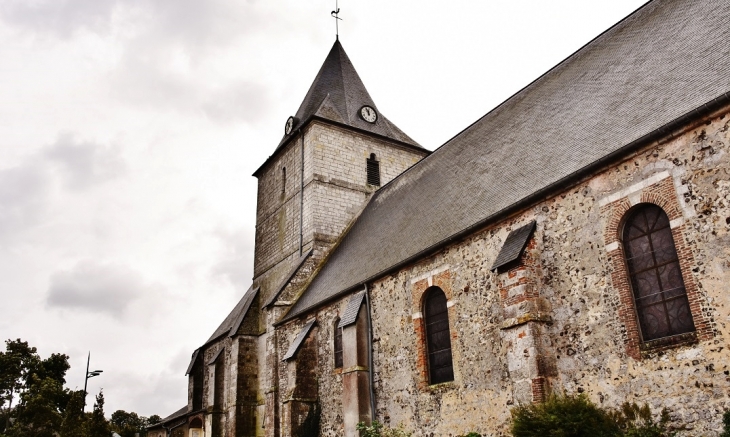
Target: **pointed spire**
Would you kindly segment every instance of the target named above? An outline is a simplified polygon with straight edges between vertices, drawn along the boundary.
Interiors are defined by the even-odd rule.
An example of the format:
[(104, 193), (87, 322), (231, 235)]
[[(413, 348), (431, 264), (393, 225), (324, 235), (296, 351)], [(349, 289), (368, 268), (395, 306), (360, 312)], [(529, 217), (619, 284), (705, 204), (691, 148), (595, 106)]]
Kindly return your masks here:
[[(418, 144), (399, 129), (380, 113), (365, 87), (341, 44), (338, 38), (332, 47), (309, 90), (295, 115), (296, 123), (290, 135), (285, 135), (278, 147), (283, 146), (299, 127), (303, 126), (313, 117), (321, 118), (369, 132), (420, 148)], [(377, 120), (373, 123), (366, 122), (359, 114), (359, 110), (364, 106), (369, 106), (375, 109), (377, 113)]]

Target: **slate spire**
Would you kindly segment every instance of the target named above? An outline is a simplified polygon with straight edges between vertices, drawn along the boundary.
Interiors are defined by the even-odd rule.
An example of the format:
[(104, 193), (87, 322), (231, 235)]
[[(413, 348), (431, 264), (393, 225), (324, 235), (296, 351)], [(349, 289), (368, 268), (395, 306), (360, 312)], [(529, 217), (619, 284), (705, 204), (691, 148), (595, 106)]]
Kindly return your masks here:
[[(324, 119), (386, 137), (396, 141), (420, 148), (418, 144), (381, 114), (365, 87), (341, 44), (338, 38), (331, 49), (298, 110), (295, 116), (297, 121), (290, 135), (285, 135), (278, 147), (283, 146), (291, 136), (295, 135), (298, 128), (303, 126), (314, 117)], [(368, 123), (359, 116), (359, 111), (365, 104), (373, 108), (378, 112), (378, 120), (374, 123)]]

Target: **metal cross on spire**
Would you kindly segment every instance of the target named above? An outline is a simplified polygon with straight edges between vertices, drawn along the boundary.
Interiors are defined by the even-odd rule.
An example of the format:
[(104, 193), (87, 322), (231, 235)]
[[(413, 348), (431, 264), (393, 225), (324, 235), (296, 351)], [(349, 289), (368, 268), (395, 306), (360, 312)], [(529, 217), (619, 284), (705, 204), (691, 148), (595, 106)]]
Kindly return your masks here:
[(338, 15), (340, 11), (339, 7), (338, 6), (338, 1), (336, 0), (336, 8), (335, 10), (331, 12), (331, 17), (335, 18), (336, 28), (336, 38), (338, 41), (339, 37), (339, 34), (338, 21), (342, 20)]

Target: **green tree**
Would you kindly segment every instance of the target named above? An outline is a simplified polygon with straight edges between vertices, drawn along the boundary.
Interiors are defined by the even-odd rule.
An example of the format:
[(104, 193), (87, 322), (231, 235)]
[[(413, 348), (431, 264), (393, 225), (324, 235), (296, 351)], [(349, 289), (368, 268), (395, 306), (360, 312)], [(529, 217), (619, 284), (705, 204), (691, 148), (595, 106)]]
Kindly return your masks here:
[(88, 437), (108, 437), (111, 433), (110, 425), (104, 415), (104, 398), (103, 391), (100, 391), (96, 397), (96, 401), (94, 405), (93, 411), (89, 420), (88, 429)]
[(148, 419), (140, 416), (133, 412), (127, 412), (123, 410), (117, 410), (112, 414), (110, 422), (111, 429), (123, 437), (135, 437), (135, 433), (139, 433), (140, 436), (145, 434), (146, 427), (148, 424)]
[(13, 403), (26, 388), (29, 377), (38, 366), (40, 361), (35, 348), (28, 345), (29, 344), (18, 339), (16, 340), (6, 340), (6, 352), (0, 352), (0, 407), (2, 410), (3, 428), (7, 428)]
[[(69, 368), (68, 357), (63, 354), (54, 354), (42, 361), (35, 347), (30, 347), (26, 341), (18, 340), (6, 340), (6, 350), (0, 353), (0, 406), (4, 407), (0, 423), (7, 431), (9, 435), (50, 435), (60, 424), (61, 416), (69, 400), (69, 391), (63, 388), (66, 373)], [(16, 420), (13, 426), (8, 426), (11, 412)], [(14, 408), (13, 403), (18, 398), (18, 403)]]
[(33, 381), (29, 389), (22, 393), (20, 402), (15, 410), (15, 421), (6, 434), (12, 437), (54, 437), (62, 422), (62, 415), (57, 406), (58, 400), (64, 397), (64, 389), (59, 382), (51, 378)]
[(68, 404), (67, 404), (60, 427), (60, 437), (85, 437), (88, 435), (87, 424), (87, 418), (83, 411), (84, 393), (82, 389), (77, 391), (71, 392)]

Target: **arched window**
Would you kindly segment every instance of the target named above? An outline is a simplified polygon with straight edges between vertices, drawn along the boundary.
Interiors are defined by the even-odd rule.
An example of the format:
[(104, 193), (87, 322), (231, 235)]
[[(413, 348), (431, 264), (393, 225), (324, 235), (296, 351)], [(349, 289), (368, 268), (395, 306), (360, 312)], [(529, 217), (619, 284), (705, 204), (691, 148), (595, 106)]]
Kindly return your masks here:
[(642, 340), (648, 341), (695, 331), (695, 327), (691, 313), (668, 216), (660, 207), (652, 204), (644, 204), (632, 211), (626, 220), (623, 232), (623, 244)]
[(433, 287), (425, 292), (423, 314), (426, 334), (429, 376), (430, 385), (454, 380), (448, 313), (447, 299), (443, 291), (437, 287)]
[(377, 161), (375, 153), (371, 153), (369, 158), (367, 160), (367, 183), (371, 185), (380, 186), (380, 172), (379, 161)]
[(197, 417), (190, 422), (188, 427), (189, 429), (189, 437), (203, 437), (202, 428), (203, 428), (203, 424), (201, 419)]
[(343, 368), (343, 351), (342, 332), (342, 328), (338, 326), (340, 322), (340, 318), (337, 318), (334, 323), (334, 368)]

